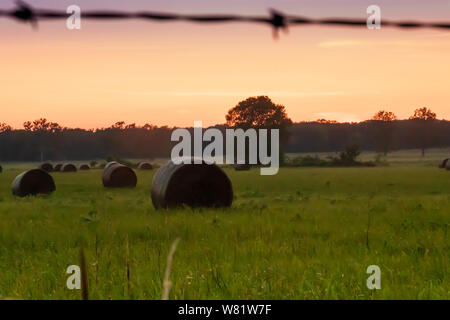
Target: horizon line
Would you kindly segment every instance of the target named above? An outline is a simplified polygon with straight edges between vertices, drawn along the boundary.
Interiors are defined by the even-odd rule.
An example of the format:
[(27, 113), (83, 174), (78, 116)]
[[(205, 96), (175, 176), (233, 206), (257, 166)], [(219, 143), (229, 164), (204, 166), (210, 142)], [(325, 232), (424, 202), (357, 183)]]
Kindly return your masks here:
[[(30, 121), (26, 121), (22, 124), (39, 120), (46, 120), (50, 125), (50, 123), (58, 125), (60, 130), (77, 130), (94, 131), (112, 129), (126, 130), (133, 129), (143, 129), (147, 126), (158, 129), (159, 128), (177, 129), (182, 128), (189, 129), (194, 128), (194, 124), (191, 126), (170, 126), (166, 124), (162, 125), (147, 123), (140, 125), (132, 122), (127, 124), (125, 121), (118, 121), (106, 127), (88, 128), (90, 127), (73, 127), (63, 126), (56, 122), (53, 122), (44, 117)], [(397, 119), (388, 121), (369, 119), (357, 121), (341, 121), (325, 119), (318, 119), (316, 120), (292, 121), (292, 125), (314, 123), (328, 125), (332, 125), (349, 124), (353, 125), (368, 122), (399, 122), (404, 121), (423, 120), (421, 119)], [(9, 131), (31, 131), (24, 128), (25, 127), (18, 128), (11, 126), (6, 123), (0, 123), (0, 134)], [(217, 127), (223, 127), (234, 128), (224, 123), (217, 123), (217, 124), (206, 126), (202, 126), (202, 129), (205, 129)], [(450, 122), (450, 119), (444, 119), (446, 118), (438, 119), (431, 119), (431, 120), (438, 121)], [(120, 124), (121, 122), (124, 127), (114, 127), (114, 125)], [(5, 128), (7, 130), (1, 130)]]

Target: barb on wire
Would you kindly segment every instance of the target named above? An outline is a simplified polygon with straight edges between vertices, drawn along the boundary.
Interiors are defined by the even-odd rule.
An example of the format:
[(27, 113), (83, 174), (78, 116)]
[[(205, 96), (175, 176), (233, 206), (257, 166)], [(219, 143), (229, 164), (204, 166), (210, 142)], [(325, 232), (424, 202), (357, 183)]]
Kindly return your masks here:
[[(102, 11), (87, 11), (81, 13), (81, 17), (87, 19), (103, 20), (122, 19), (141, 19), (158, 21), (162, 22), (167, 21), (186, 21), (200, 23), (214, 23), (237, 22), (261, 23), (269, 25), (273, 28), (273, 34), (276, 39), (280, 30), (287, 32), (289, 26), (300, 25), (319, 25), (332, 26), (365, 27), (368, 25), (366, 20), (336, 18), (316, 19), (305, 17), (286, 15), (274, 9), (270, 9), (270, 15), (266, 17), (231, 15), (197, 15), (148, 12), (144, 11), (136, 12)], [(63, 11), (35, 9), (30, 6), (21, 0), (17, 0), (15, 9), (8, 11), (0, 11), (0, 17), (9, 17), (24, 22), (29, 22), (36, 28), (38, 20), (65, 19), (70, 15)], [(450, 22), (428, 22), (406, 21), (382, 21), (381, 26), (403, 28), (405, 29), (424, 28), (450, 29)]]
[(22, 1), (21, 0), (17, 0), (16, 2), (17, 8), (14, 10), (6, 14), (8, 14), (12, 17), (26, 22), (30, 22), (35, 29), (37, 26), (37, 18), (35, 13), (33, 9), (28, 5)]

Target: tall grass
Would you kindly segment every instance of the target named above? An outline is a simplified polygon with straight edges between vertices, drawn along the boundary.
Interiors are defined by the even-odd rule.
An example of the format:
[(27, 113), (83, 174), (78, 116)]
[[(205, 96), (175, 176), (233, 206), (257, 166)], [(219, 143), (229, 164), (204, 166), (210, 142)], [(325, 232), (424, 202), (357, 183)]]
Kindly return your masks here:
[[(101, 184), (101, 172), (95, 171), (66, 174), (53, 173), (58, 189), (52, 196), (18, 199), (10, 194), (10, 182), (20, 171), (8, 169), (0, 175), (0, 294), (5, 297), (27, 299), (79, 299), (80, 294), (89, 299), (159, 299), (163, 297), (174, 299), (450, 299), (450, 241), (449, 237), (450, 173), (433, 167), (406, 166), (375, 168), (313, 168), (281, 169), (278, 175), (271, 177), (260, 176), (259, 171), (241, 172), (225, 169), (233, 184), (236, 198), (232, 208), (224, 210), (188, 209), (157, 211), (152, 207), (149, 190), (153, 172), (139, 172), (139, 184), (135, 190), (105, 190)], [(84, 244), (86, 277), (83, 293), (66, 287), (68, 265), (80, 264), (80, 247)], [(366, 288), (366, 267), (377, 264), (381, 269), (383, 288), (374, 292)], [(182, 237), (182, 250), (169, 250), (169, 256), (164, 248), (173, 248), (173, 240)]]

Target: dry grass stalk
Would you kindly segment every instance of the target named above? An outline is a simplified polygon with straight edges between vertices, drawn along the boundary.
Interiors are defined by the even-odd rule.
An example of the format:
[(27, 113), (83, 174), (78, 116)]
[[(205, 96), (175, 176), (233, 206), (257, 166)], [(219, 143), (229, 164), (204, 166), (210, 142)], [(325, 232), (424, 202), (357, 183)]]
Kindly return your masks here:
[(81, 278), (81, 286), (82, 300), (89, 300), (88, 278), (87, 264), (85, 255), (84, 246), (81, 246), (80, 251), (80, 258)]
[(173, 243), (172, 245), (167, 259), (167, 263), (163, 285), (163, 291), (162, 300), (167, 300), (169, 299), (169, 295), (172, 284), (170, 280), (170, 274), (172, 266), (173, 261), (173, 257), (177, 247), (180, 240), (180, 238), (177, 238)]

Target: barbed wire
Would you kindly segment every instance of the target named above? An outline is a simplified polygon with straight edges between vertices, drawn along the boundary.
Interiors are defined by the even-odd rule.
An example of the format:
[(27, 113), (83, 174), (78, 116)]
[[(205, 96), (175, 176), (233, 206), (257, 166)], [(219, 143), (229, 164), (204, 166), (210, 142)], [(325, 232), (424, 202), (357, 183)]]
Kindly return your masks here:
[[(117, 20), (138, 19), (158, 21), (162, 22), (175, 21), (185, 21), (199, 23), (222, 23), (237, 22), (260, 23), (269, 25), (273, 28), (275, 38), (280, 30), (287, 31), (289, 26), (302, 25), (315, 25), (336, 26), (359, 27), (367, 27), (367, 21), (361, 19), (333, 18), (317, 19), (306, 17), (286, 15), (274, 9), (270, 9), (270, 15), (265, 17), (259, 16), (221, 15), (205, 14), (201, 15), (162, 13), (143, 11), (133, 12), (111, 11), (89, 11), (81, 12), (81, 17), (85, 19), (104, 20)], [(27, 22), (36, 27), (39, 20), (45, 20), (68, 19), (71, 15), (66, 12), (54, 10), (38, 9), (33, 8), (24, 2), (20, 0), (16, 2), (16, 9), (0, 11), (0, 17), (7, 17), (15, 19), (22, 22)], [(430, 22), (408, 21), (392, 21), (382, 20), (381, 26), (409, 29), (423, 28), (450, 29), (450, 22)]]

